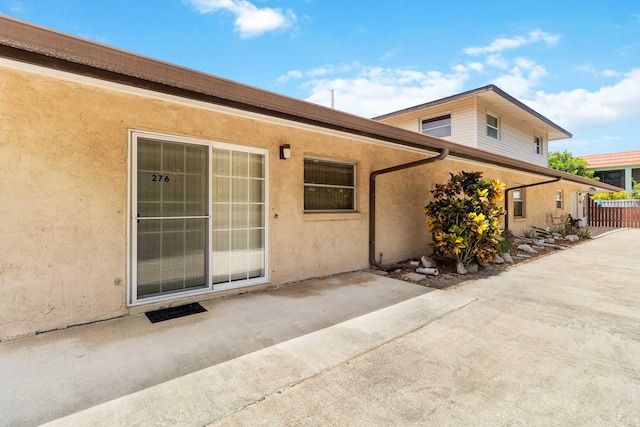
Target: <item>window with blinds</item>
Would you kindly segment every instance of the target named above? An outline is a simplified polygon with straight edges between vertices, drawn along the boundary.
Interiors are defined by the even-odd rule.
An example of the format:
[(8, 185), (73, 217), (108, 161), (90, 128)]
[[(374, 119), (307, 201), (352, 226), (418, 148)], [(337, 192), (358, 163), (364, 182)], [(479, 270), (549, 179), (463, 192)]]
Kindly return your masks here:
[(304, 212), (343, 212), (356, 210), (356, 189), (355, 164), (315, 158), (304, 158)]

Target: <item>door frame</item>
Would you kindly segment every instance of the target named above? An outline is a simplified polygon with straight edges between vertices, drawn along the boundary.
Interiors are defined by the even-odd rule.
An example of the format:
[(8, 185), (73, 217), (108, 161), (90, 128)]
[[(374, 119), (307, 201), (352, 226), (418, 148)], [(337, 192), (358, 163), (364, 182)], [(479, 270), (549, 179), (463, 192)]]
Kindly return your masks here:
[[(268, 224), (269, 200), (269, 157), (268, 149), (196, 138), (132, 129), (128, 130), (127, 194), (127, 256), (126, 271), (127, 275), (126, 298), (126, 306), (131, 307), (178, 299), (268, 283), (269, 279), (269, 228)], [(208, 177), (207, 192), (208, 231), (205, 244), (206, 250), (206, 287), (197, 289), (140, 299), (137, 298), (137, 230), (136, 226), (137, 220), (136, 210), (137, 204), (137, 138), (146, 138), (186, 144), (203, 145), (208, 147), (207, 156)], [(212, 251), (212, 236), (213, 232), (211, 206), (213, 189), (211, 184), (212, 176), (211, 163), (213, 148), (264, 155), (264, 276), (258, 278), (241, 280), (236, 282), (213, 284), (212, 275), (213, 256)]]

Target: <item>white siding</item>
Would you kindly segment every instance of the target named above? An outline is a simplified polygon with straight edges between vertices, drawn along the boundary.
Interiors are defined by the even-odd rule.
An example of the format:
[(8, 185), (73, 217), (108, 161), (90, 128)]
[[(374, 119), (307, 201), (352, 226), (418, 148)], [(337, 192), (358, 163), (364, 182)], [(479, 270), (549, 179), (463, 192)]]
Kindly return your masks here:
[(431, 118), (443, 115), (450, 114), (452, 123), (452, 136), (441, 138), (448, 141), (472, 147), (476, 147), (476, 136), (474, 132), (475, 126), (475, 101), (472, 99), (464, 99), (457, 102), (416, 111), (401, 115), (379, 120), (390, 125), (417, 132), (421, 132), (421, 120)]
[[(513, 117), (493, 108), (488, 104), (479, 101), (477, 113), (478, 117), (477, 126), (478, 144), (477, 148), (527, 162), (546, 167), (548, 166), (548, 147), (547, 134), (536, 130), (533, 126), (529, 125), (523, 121), (514, 119)], [(487, 136), (486, 127), (486, 117), (487, 113), (497, 116), (499, 120), (499, 138), (495, 139)], [(535, 135), (539, 136), (542, 141), (542, 154), (535, 154), (533, 144)]]
[[(415, 111), (381, 120), (379, 121), (398, 127), (417, 132), (421, 132), (421, 120), (435, 117), (451, 113), (452, 125), (452, 135), (443, 139), (459, 144), (481, 149), (515, 159), (546, 167), (548, 166), (548, 137), (547, 133), (537, 129), (529, 123), (508, 114), (477, 97), (472, 97)], [(486, 116), (488, 112), (499, 118), (499, 139), (487, 137), (487, 127)], [(534, 153), (534, 135), (541, 138), (542, 154)]]

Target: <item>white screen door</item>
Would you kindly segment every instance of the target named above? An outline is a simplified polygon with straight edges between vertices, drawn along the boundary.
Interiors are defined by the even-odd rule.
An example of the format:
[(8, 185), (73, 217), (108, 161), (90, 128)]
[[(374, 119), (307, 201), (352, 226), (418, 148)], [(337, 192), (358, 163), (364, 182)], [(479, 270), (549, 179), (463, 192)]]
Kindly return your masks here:
[(206, 238), (208, 225), (207, 192), (207, 147), (139, 138), (137, 146), (137, 297), (142, 298), (206, 287)]
[(233, 288), (266, 282), (266, 244), (267, 238), (266, 219), (267, 205), (266, 184), (266, 150), (205, 141), (192, 142), (180, 138), (134, 133), (132, 140), (134, 164), (132, 200), (132, 259), (133, 263), (129, 303), (135, 304), (168, 299), (193, 294)]

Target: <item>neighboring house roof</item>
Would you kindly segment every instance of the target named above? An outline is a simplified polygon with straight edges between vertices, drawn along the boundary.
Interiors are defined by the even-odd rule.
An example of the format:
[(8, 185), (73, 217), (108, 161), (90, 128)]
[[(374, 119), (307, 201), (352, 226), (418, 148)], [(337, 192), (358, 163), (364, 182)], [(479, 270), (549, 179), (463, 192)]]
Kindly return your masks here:
[(580, 156), (578, 157), (588, 162), (588, 168), (593, 168), (614, 167), (621, 166), (640, 165), (640, 150), (633, 150), (629, 151), (625, 151), (621, 152), (587, 155)]
[(496, 109), (503, 111), (515, 117), (526, 116), (527, 120), (537, 127), (546, 131), (548, 135), (548, 140), (556, 140), (560, 139), (571, 138), (572, 134), (549, 119), (545, 117), (494, 85), (489, 85), (482, 87), (440, 99), (393, 112), (372, 118), (375, 120), (379, 120), (433, 107), (472, 97), (479, 97), (496, 106)]
[[(85, 39), (69, 35), (4, 16), (0, 16), (0, 57), (115, 83), (204, 102), (304, 124), (366, 137), (392, 144), (420, 150), (432, 155), (446, 149), (450, 156), (535, 174), (544, 177), (558, 178), (595, 187), (603, 190), (616, 191), (616, 187), (578, 176), (536, 165), (399, 128), (376, 121), (252, 87), (165, 62), (138, 55)], [(513, 105), (522, 105), (518, 101), (505, 94)]]

